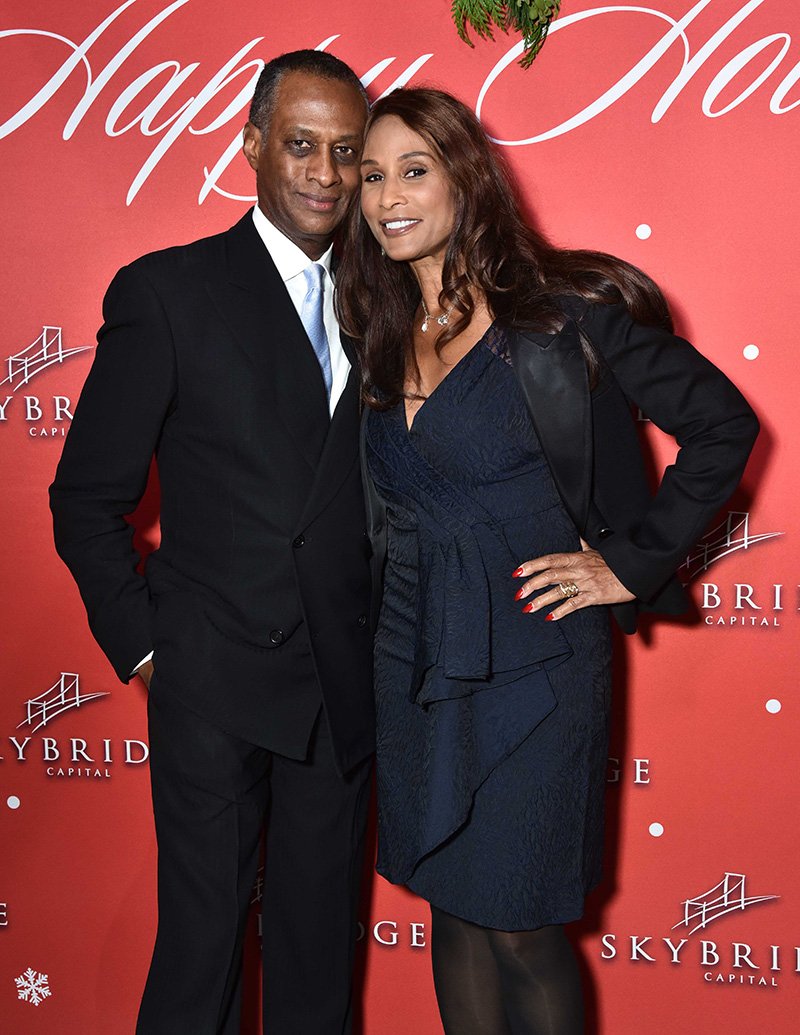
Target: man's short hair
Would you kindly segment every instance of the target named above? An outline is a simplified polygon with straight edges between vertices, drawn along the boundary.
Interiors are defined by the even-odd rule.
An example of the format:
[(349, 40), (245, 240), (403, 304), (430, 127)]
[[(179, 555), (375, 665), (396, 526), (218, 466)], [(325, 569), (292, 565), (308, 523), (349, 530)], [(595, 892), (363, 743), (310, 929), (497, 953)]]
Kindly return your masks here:
[(300, 72), (326, 79), (339, 81), (351, 84), (362, 95), (367, 111), (369, 103), (365, 89), (355, 72), (345, 63), (328, 52), (305, 49), (286, 53), (274, 58), (265, 65), (257, 82), (249, 113), (249, 121), (265, 134), (274, 108), (279, 85), (285, 75), (294, 72)]

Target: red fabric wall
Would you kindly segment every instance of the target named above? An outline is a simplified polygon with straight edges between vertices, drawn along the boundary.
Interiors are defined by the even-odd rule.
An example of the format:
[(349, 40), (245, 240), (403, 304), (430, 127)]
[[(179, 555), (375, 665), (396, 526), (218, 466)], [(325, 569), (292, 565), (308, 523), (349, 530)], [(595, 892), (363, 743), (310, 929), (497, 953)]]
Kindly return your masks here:
[[(154, 841), (150, 814), (143, 689), (121, 686), (88, 634), (78, 592), (53, 552), (46, 496), (74, 403), (89, 367), (103, 290), (118, 267), (141, 253), (224, 229), (242, 214), (253, 191), (252, 174), (235, 147), (260, 59), (323, 42), (365, 77), (373, 96), (406, 81), (440, 84), (477, 108), (488, 130), (502, 141), (535, 221), (560, 243), (607, 249), (644, 267), (665, 287), (681, 331), (737, 382), (758, 410), (764, 429), (741, 490), (684, 570), (697, 606), (694, 619), (654, 625), (637, 642), (620, 643), (609, 793), (608, 878), (575, 931), (589, 987), (591, 1031), (610, 1034), (794, 1032), (800, 973), (795, 780), (798, 713), (796, 685), (800, 571), (797, 562), (796, 272), (800, 9), (794, 0), (650, 0), (644, 5), (567, 0), (544, 51), (528, 73), (509, 62), (512, 37), (470, 50), (456, 39), (446, 2), (265, 4), (245, 0), (224, 9), (210, 0), (82, 0), (5, 0), (1, 11), (0, 210), (2, 214), (0, 428), (4, 507), (2, 540), (3, 650), (0, 662), (0, 1030), (11, 1033), (124, 1035), (132, 1030), (154, 930)], [(364, 909), (363, 1026), (368, 1035), (433, 1035), (439, 1031), (429, 974), (425, 903), (375, 877)], [(670, 462), (675, 445), (643, 422), (642, 434), (657, 467)], [(153, 537), (151, 502), (142, 506), (145, 539)]]

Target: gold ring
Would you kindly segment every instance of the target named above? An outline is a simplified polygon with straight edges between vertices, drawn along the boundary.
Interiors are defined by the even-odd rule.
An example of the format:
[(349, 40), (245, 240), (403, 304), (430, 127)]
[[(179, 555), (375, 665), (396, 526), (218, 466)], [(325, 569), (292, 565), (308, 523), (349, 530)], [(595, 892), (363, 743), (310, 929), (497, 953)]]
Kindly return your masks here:
[(561, 582), (558, 586), (563, 597), (568, 598), (574, 597), (578, 595), (580, 591), (576, 584), (573, 582)]

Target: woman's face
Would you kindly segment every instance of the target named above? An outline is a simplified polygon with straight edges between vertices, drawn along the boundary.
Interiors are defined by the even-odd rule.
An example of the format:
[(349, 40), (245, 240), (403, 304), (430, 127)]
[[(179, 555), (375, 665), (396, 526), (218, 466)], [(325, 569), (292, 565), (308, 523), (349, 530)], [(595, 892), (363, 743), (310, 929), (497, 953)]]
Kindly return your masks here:
[(453, 227), (455, 215), (451, 187), (442, 164), (425, 138), (413, 131), (397, 116), (389, 115), (380, 119), (371, 127), (365, 141), (361, 166), (361, 204), (363, 215), (375, 237), (391, 260), (413, 262), (429, 259), (441, 266)]

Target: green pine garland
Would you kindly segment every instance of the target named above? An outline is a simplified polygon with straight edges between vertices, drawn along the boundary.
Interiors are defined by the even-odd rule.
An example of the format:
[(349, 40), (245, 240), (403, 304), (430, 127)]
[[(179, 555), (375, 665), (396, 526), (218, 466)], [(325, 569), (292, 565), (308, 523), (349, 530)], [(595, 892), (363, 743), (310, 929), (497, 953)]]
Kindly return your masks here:
[(523, 68), (529, 67), (543, 46), (551, 21), (558, 15), (561, 5), (561, 0), (484, 0), (452, 0), (451, 12), (460, 38), (469, 45), (473, 46), (469, 33), (469, 27), (482, 39), (494, 39), (492, 25), (506, 32), (511, 29), (521, 32), (526, 51), (520, 62)]

